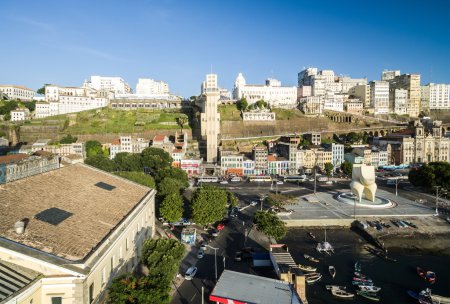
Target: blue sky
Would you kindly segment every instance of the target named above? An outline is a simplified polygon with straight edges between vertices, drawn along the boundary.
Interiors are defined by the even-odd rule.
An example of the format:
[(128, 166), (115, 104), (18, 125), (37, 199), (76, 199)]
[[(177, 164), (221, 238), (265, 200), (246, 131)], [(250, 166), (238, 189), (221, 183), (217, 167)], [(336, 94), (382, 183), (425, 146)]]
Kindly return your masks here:
[(118, 1), (24, 1), (2, 0), (0, 34), (2, 38), (0, 62), (0, 83), (24, 85), (36, 89), (46, 83), (77, 86), (91, 75), (122, 76), (134, 89), (138, 78), (148, 77), (168, 82), (172, 92), (185, 96), (198, 95), (201, 81), (210, 70), (218, 74), (220, 86), (231, 89), (238, 72), (242, 72), (248, 83), (262, 84), (266, 78), (272, 76), (282, 81), (282, 85), (296, 85), (297, 74), (303, 67), (314, 66), (320, 69), (332, 69), (338, 74), (379, 80), (382, 69), (400, 69), (402, 73), (421, 73), (423, 82), (450, 83), (450, 1), (402, 1), (242, 1), (196, 1), (192, 0)]

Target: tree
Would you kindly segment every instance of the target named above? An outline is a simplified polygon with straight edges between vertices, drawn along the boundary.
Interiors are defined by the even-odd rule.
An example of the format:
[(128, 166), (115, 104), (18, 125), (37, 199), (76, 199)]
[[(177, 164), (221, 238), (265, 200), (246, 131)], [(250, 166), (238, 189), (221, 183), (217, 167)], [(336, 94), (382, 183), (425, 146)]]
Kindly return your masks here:
[(183, 131), (184, 124), (185, 125), (188, 121), (188, 116), (185, 114), (181, 114), (177, 117), (177, 121), (181, 128), (181, 131)]
[(211, 223), (213, 223), (222, 219), (226, 213), (228, 198), (226, 191), (214, 186), (206, 185), (199, 188), (194, 192), (191, 203), (192, 215), (193, 221), (197, 223), (205, 226)]
[(176, 192), (166, 195), (162, 202), (159, 210), (160, 214), (163, 218), (169, 222), (175, 222), (179, 220), (182, 218), (183, 212), (184, 209), (182, 196), (177, 192)]
[(120, 152), (115, 155), (114, 160), (115, 163), (118, 171), (133, 171), (142, 172), (143, 170), (142, 166), (142, 162), (140, 154), (129, 153), (125, 152)]
[(263, 100), (259, 100), (255, 103), (256, 105), (259, 109), (266, 108), (267, 108), (267, 103)]
[(77, 141), (77, 137), (74, 137), (69, 134), (67, 135), (60, 140), (60, 143), (63, 144), (68, 144), (75, 143)]
[(352, 144), (355, 143), (359, 142), (362, 138), (363, 137), (359, 134), (354, 132), (351, 132), (346, 135), (346, 141)]
[(85, 145), (86, 157), (89, 157), (97, 155), (103, 155), (103, 152), (101, 143), (97, 141), (91, 140), (92, 141), (87, 141)]
[(143, 168), (148, 168), (152, 174), (156, 174), (160, 170), (167, 167), (171, 166), (172, 162), (172, 157), (168, 153), (163, 150), (159, 148), (150, 147), (143, 150), (141, 154), (142, 164)]
[(426, 164), (417, 169), (410, 170), (408, 177), (410, 182), (415, 186), (425, 187), (428, 191), (435, 191), (434, 188), (435, 186), (439, 186), (448, 191), (450, 191), (450, 163), (446, 162), (433, 162)]
[(188, 185), (188, 177), (185, 171), (179, 168), (171, 167), (172, 166), (161, 169), (157, 172), (155, 176), (155, 181), (160, 182), (164, 179), (168, 177), (175, 179), (181, 182), (181, 184), (185, 187), (189, 186)]
[(118, 171), (120, 172), (114, 172), (114, 174), (142, 185), (151, 188), (155, 189), (156, 187), (153, 177), (143, 172)]
[(350, 177), (352, 176), (352, 172), (353, 166), (349, 161), (344, 161), (341, 165), (341, 169), (345, 175), (349, 176)]
[(331, 177), (332, 173), (334, 169), (334, 167), (332, 163), (326, 163), (325, 162), (324, 167), (327, 177)]
[(254, 222), (257, 226), (258, 230), (266, 234), (267, 236), (272, 237), (276, 240), (282, 239), (286, 234), (287, 230), (284, 222), (282, 221), (272, 212), (257, 211), (254, 218)]
[(91, 156), (86, 158), (85, 160), (85, 164), (92, 166), (104, 171), (111, 172), (115, 170), (116, 168), (115, 163), (107, 157), (102, 154), (98, 154), (98, 155)]
[(239, 203), (239, 201), (236, 196), (232, 192), (228, 191), (227, 192), (228, 204), (232, 207), (237, 207)]
[(176, 179), (169, 177), (163, 179), (159, 184), (158, 182), (158, 195), (162, 197), (166, 196), (173, 193), (179, 193), (181, 189), (185, 186), (182, 182)]
[(28, 102), (24, 102), (23, 105), (31, 112), (33, 112), (35, 109), (36, 101), (30, 101)]
[(241, 98), (241, 99), (237, 101), (236, 105), (237, 109), (241, 111), (245, 111), (247, 109), (248, 105), (248, 103), (245, 97)]
[(40, 95), (45, 95), (45, 86), (49, 84), (46, 84), (40, 88), (35, 92)]

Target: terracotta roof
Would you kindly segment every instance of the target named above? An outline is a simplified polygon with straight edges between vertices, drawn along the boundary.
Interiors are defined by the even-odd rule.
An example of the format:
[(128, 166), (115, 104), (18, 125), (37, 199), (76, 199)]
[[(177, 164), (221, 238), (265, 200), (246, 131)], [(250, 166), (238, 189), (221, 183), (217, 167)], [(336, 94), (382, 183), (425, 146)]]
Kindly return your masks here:
[(117, 139), (113, 140), (111, 144), (114, 145), (120, 145), (120, 139)]
[(9, 154), (11, 155), (1, 156), (0, 157), (0, 164), (5, 164), (17, 162), (26, 158), (30, 156), (27, 154)]
[(173, 149), (172, 153), (181, 153), (184, 151), (181, 149)]
[(42, 156), (53, 156), (54, 154), (48, 151), (39, 150), (35, 152), (34, 151), (33, 155)]
[(276, 161), (276, 157), (273, 155), (268, 155), (267, 157), (267, 161)]
[[(76, 164), (18, 180), (0, 186), (0, 237), (8, 239), (34, 249), (74, 261), (79, 261), (88, 256), (91, 252), (133, 209), (152, 189), (137, 184), (97, 169), (81, 164)], [(14, 230), (14, 224), (25, 217), (29, 220), (23, 234), (17, 234)]]
[(414, 134), (414, 130), (412, 129), (403, 129), (401, 130), (400, 130), (396, 132), (395, 132), (388, 135), (394, 136), (399, 135), (403, 136), (408, 135), (413, 136)]
[(158, 135), (154, 136), (153, 140), (154, 142), (157, 141), (164, 141), (166, 137), (165, 135)]

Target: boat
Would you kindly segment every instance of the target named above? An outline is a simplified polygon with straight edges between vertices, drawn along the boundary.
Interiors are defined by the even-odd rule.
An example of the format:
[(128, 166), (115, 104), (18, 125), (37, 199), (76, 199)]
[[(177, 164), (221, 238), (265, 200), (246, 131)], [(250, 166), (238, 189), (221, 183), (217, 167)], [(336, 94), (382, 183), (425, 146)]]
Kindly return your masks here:
[(304, 258), (312, 262), (318, 263), (319, 261), (319, 260), (307, 254), (304, 254)]
[(341, 298), (347, 298), (347, 299), (355, 297), (353, 293), (350, 293), (343, 289), (339, 288), (331, 288), (331, 291), (332, 295)]
[(331, 285), (325, 285), (326, 289), (329, 290), (333, 289), (333, 288), (337, 289), (346, 290), (346, 287), (345, 286)]
[(357, 281), (353, 280), (352, 283), (352, 285), (359, 286), (372, 286), (374, 285), (373, 282), (369, 282)]
[(450, 304), (450, 298), (441, 296), (435, 295), (432, 294), (430, 289), (428, 288), (424, 290), (423, 290), (419, 293), (413, 292), (415, 291), (408, 290), (407, 293), (409, 296), (417, 300), (421, 304), (438, 304), (436, 303), (443, 304)]
[(354, 271), (357, 272), (361, 272), (361, 265), (359, 261), (357, 261), (355, 262)]
[(391, 220), (392, 224), (393, 224), (397, 227), (400, 227), (400, 225), (397, 220)]
[(354, 272), (355, 277), (362, 279), (366, 279), (364, 280), (370, 279), (370, 278), (363, 274), (359, 272), (354, 271), (356, 272)]
[(362, 279), (357, 277), (353, 277), (353, 281), (358, 282), (368, 283), (372, 283), (374, 282), (370, 279)]
[(305, 275), (305, 279), (306, 283), (310, 284), (314, 283), (318, 281), (322, 278), (322, 275), (318, 273), (313, 273), (315, 274)]
[(315, 235), (310, 232), (307, 232), (308, 236), (313, 239), (316, 239)]
[(330, 253), (334, 253), (334, 249), (332, 245), (328, 242), (326, 240), (326, 226), (325, 229), (325, 238), (324, 242), (318, 243), (316, 247), (316, 250), (319, 252), (324, 252), (330, 255), (332, 254)]
[(423, 278), (425, 280), (432, 284), (434, 284), (436, 280), (436, 275), (434, 272), (430, 271), (426, 271), (419, 267), (417, 267), (416, 270), (419, 276)]
[(329, 272), (333, 279), (334, 279), (334, 278), (336, 274), (336, 270), (334, 266), (329, 266)]
[(317, 269), (318, 268), (306, 265), (298, 264), (298, 269), (299, 267), (302, 271), (307, 272), (315, 272)]
[(383, 251), (379, 249), (369, 246), (364, 246), (364, 249), (376, 256), (380, 258), (384, 259), (388, 261), (391, 261), (396, 262), (396, 259), (392, 258), (387, 255), (387, 251)]
[(380, 287), (374, 286), (370, 285), (372, 286), (364, 285), (359, 285), (357, 286), (361, 289), (360, 290), (369, 292), (373, 292), (375, 293), (380, 291), (381, 289)]
[(358, 295), (359, 295), (373, 301), (380, 301), (380, 298), (376, 293), (370, 292), (360, 290), (356, 291)]

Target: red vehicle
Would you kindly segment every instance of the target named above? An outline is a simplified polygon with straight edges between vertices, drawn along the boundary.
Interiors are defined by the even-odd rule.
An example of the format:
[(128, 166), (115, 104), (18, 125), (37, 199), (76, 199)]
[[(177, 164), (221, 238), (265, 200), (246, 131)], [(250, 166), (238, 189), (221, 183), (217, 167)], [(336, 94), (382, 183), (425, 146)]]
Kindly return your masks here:
[(221, 231), (222, 230), (225, 228), (225, 224), (221, 223), (220, 222), (217, 226), (217, 230)]

